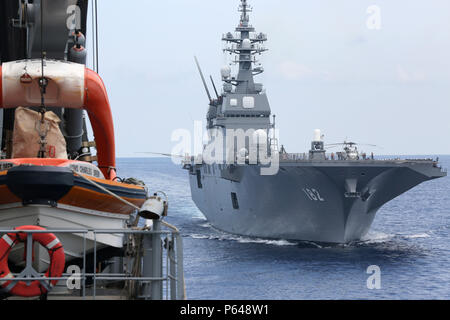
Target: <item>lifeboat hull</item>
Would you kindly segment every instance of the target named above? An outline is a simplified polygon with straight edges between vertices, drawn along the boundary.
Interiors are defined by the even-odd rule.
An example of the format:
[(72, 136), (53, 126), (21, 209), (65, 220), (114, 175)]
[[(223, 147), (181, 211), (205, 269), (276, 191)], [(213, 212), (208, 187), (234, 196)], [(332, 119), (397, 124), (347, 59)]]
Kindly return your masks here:
[[(123, 215), (116, 215), (84, 210), (78, 207), (74, 207), (63, 205), (59, 205), (55, 207), (40, 205), (30, 205), (24, 206), (20, 203), (0, 206), (0, 229), (12, 229), (18, 226), (27, 225), (38, 225), (50, 230), (80, 230), (103, 229), (125, 229), (128, 217)], [(85, 246), (87, 257), (94, 251), (94, 234), (91, 232), (86, 234), (76, 233), (60, 233), (54, 232), (64, 246), (66, 257), (67, 267), (76, 260), (82, 261)], [(107, 249), (114, 253), (111, 249), (118, 249), (122, 248), (123, 242), (123, 235), (119, 234), (96, 234), (96, 246), (97, 252)], [(45, 271), (48, 267), (49, 263), (49, 257), (46, 249), (35, 244), (33, 267), (41, 272)], [(24, 266), (24, 257), (23, 244), (18, 244), (13, 248), (9, 258), (11, 263), (18, 267)]]
[[(147, 195), (145, 188), (141, 186), (126, 184), (105, 179), (100, 175), (97, 179), (95, 166), (75, 161), (48, 159), (16, 159), (0, 161), (0, 165), (4, 170), (0, 172), (0, 229), (11, 229), (24, 225), (38, 225), (50, 230), (66, 230), (123, 229), (127, 228), (127, 223), (135, 209), (109, 194), (105, 189), (139, 207), (145, 202)], [(95, 234), (91, 232), (86, 234), (76, 233), (66, 233), (56, 234), (63, 244), (66, 254), (68, 263), (74, 260), (80, 261), (83, 257), (84, 248), (88, 255), (94, 251), (94, 236), (97, 243), (97, 251), (110, 248), (120, 249), (123, 245), (123, 234)], [(48, 267), (48, 255), (45, 249), (35, 250), (35, 267), (42, 271)], [(23, 247), (19, 246), (14, 247), (9, 259), (18, 266), (23, 262)], [(90, 176), (73, 171), (78, 166), (79, 171), (90, 172)], [(99, 188), (88, 181), (93, 181)]]

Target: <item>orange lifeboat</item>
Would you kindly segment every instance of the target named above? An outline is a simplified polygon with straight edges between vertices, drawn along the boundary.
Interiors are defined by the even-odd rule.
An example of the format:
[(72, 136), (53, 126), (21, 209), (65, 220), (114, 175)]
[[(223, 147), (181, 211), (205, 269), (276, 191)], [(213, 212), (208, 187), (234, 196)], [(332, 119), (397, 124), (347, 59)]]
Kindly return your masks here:
[[(108, 193), (107, 190), (138, 207), (142, 206), (148, 196), (145, 186), (136, 185), (105, 179), (102, 172), (95, 166), (87, 162), (58, 159), (44, 159), (32, 158), (30, 159), (16, 159), (0, 160), (0, 212), (2, 205), (47, 205), (60, 208), (68, 206), (74, 210), (92, 210), (99, 212), (127, 216), (134, 212), (134, 208)], [(101, 185), (101, 189), (94, 185)]]
[[(128, 215), (136, 209), (104, 192), (105, 188), (117, 194), (136, 206), (140, 207), (146, 199), (146, 189), (142, 186), (127, 184), (117, 181), (116, 168), (114, 130), (112, 114), (108, 96), (103, 81), (97, 73), (80, 64), (54, 60), (45, 60), (45, 77), (48, 81), (45, 97), (45, 106), (50, 107), (79, 108), (87, 111), (96, 141), (98, 167), (86, 162), (62, 159), (34, 158), (0, 160), (0, 171), (0, 204), (19, 202), (26, 204), (47, 203), (52, 205), (63, 204), (109, 213)], [(14, 108), (20, 106), (35, 107), (41, 104), (39, 80), (42, 76), (41, 60), (25, 60), (5, 63), (0, 67), (0, 108)], [(104, 189), (96, 188), (93, 184), (86, 183), (86, 178), (100, 184)]]
[[(109, 101), (103, 81), (98, 74), (82, 65), (61, 61), (50, 61), (46, 61), (45, 76), (49, 81), (48, 90), (45, 97), (47, 107), (57, 107), (85, 109), (89, 116), (97, 146), (98, 167), (107, 179), (112, 180), (116, 178), (115, 144), (113, 120)], [(40, 78), (40, 60), (24, 60), (24, 61), (4, 63), (0, 69), (0, 108), (15, 108), (19, 106), (35, 107), (40, 105), (40, 94), (38, 82)], [(23, 81), (25, 76), (28, 81)]]
[[(22, 225), (37, 225), (49, 229), (60, 228), (78, 230), (108, 229), (114, 230), (127, 228), (130, 224), (130, 215), (143, 205), (147, 198), (147, 188), (137, 180), (122, 180), (116, 176), (114, 129), (111, 108), (103, 81), (98, 74), (83, 65), (64, 61), (52, 60), (45, 60), (45, 77), (48, 83), (44, 97), (45, 106), (86, 110), (95, 136), (98, 166), (88, 162), (67, 159), (39, 158), (30, 152), (31, 157), (24, 157), (0, 160), (0, 228), (9, 228)], [(0, 69), (0, 108), (37, 107), (41, 106), (41, 95), (39, 81), (42, 77), (41, 60), (24, 60), (3, 63)], [(61, 235), (60, 239), (65, 249), (67, 262), (80, 257), (84, 241), (86, 241), (86, 250), (93, 250), (94, 236), (71, 233)], [(96, 250), (123, 248), (123, 234), (95, 234)], [(13, 261), (20, 261), (21, 257), (13, 250), (10, 257)], [(36, 138), (19, 144), (35, 143)], [(38, 259), (46, 271), (44, 260)], [(31, 131), (35, 129), (33, 121)], [(47, 151), (45, 156), (52, 156)]]

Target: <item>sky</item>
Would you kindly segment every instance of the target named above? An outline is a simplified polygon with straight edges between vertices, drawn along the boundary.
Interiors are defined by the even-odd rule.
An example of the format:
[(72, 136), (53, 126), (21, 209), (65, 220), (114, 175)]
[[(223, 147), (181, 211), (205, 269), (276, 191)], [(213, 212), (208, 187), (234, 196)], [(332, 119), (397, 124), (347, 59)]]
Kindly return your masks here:
[[(350, 140), (379, 147), (363, 147), (364, 151), (380, 154), (419, 155), (450, 154), (450, 1), (446, 0), (248, 0), (253, 9), (249, 19), (256, 31), (268, 34), (267, 51), (260, 59), (266, 71), (255, 80), (264, 84), (273, 113), (277, 115), (280, 142), (288, 152), (308, 152), (314, 129), (321, 129), (327, 143), (336, 143)], [(234, 30), (239, 21), (238, 0), (170, 0), (160, 1), (138, 0), (98, 0), (99, 50), (99, 72), (107, 87), (115, 121), (117, 157), (139, 157), (141, 152), (170, 153), (177, 143), (171, 140), (172, 133), (178, 129), (194, 130), (194, 121), (204, 121), (209, 104), (193, 59), (197, 55), (206, 76), (212, 75), (216, 83), (220, 84), (220, 68), (228, 62), (222, 52), (221, 34)]]

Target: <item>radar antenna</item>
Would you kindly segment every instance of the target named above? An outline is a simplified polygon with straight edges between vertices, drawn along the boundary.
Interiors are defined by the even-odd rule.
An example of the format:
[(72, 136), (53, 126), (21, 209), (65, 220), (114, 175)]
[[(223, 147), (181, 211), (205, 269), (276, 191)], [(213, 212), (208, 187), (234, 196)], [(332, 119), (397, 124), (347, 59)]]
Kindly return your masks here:
[(247, 4), (247, 0), (241, 0), (241, 4), (239, 8), (239, 11), (242, 12), (241, 18), (241, 22), (242, 24), (250, 22), (249, 21), (249, 17), (247, 14), (247, 13), (252, 11), (252, 8)]
[(255, 29), (249, 22), (249, 12), (252, 12), (252, 8), (248, 4), (247, 0), (241, 0), (238, 10), (241, 14), (239, 24), (235, 30), (235, 34), (229, 32), (221, 36), (226, 45), (223, 51), (232, 55), (232, 63), (239, 66), (237, 72), (237, 76), (225, 78), (221, 80), (228, 84), (228, 88), (235, 85), (235, 93), (244, 94), (253, 93), (260, 93), (262, 89), (260, 85), (255, 85), (254, 76), (260, 74), (264, 71), (258, 60), (256, 59), (256, 55), (260, 55), (267, 50), (263, 45), (267, 40), (267, 36), (262, 33), (256, 34)]
[(210, 94), (208, 87), (202, 72), (200, 65), (196, 56), (194, 56), (195, 61), (199, 72), (204, 86), (206, 92), (210, 103), (213, 101)]

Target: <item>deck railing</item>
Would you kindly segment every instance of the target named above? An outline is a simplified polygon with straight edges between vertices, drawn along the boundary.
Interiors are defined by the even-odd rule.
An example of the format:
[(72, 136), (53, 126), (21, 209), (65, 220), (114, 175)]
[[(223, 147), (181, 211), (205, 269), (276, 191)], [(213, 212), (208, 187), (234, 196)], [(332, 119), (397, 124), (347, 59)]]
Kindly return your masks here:
[[(161, 224), (159, 220), (153, 220), (153, 227), (149, 230), (142, 229), (59, 229), (37, 230), (0, 230), (0, 235), (11, 233), (18, 233), (35, 234), (39, 233), (66, 234), (76, 234), (82, 238), (82, 261), (79, 274), (65, 273), (60, 277), (45, 277), (44, 273), (39, 273), (32, 267), (33, 259), (33, 237), (27, 237), (26, 249), (25, 269), (20, 274), (13, 274), (14, 278), (3, 281), (12, 283), (0, 290), (0, 294), (6, 295), (16, 282), (21, 281), (28, 282), (38, 280), (44, 287), (48, 287), (51, 280), (58, 280), (57, 287), (61, 287), (76, 279), (80, 284), (79, 288), (68, 290), (64, 294), (66, 299), (77, 297), (84, 299), (94, 299), (98, 298), (99, 283), (106, 286), (108, 283), (119, 282), (125, 286), (116, 290), (102, 289), (108, 297), (125, 299), (168, 300), (186, 300), (183, 265), (183, 255), (182, 238), (178, 230), (173, 230)], [(123, 272), (115, 273), (97, 273), (98, 262), (97, 251), (99, 245), (96, 237), (101, 234), (124, 234), (124, 249), (134, 245), (132, 242), (141, 241), (141, 251), (134, 255), (126, 254), (122, 257), (126, 267), (119, 261), (117, 267)], [(92, 272), (87, 272), (87, 258), (89, 254), (92, 260)], [(93, 252), (87, 253), (87, 241), (93, 241)], [(139, 274), (135, 274), (133, 266), (138, 266)], [(130, 294), (126, 289), (131, 287), (136, 289)], [(52, 298), (52, 291), (51, 291), (48, 298)], [(89, 280), (92, 284), (85, 283)]]
[[(407, 157), (389, 156), (377, 156), (373, 158), (371, 155), (367, 155), (364, 157), (360, 154), (358, 159), (340, 159), (338, 153), (325, 153), (325, 160), (336, 161), (360, 160), (361, 161), (367, 160), (390, 161), (435, 161), (434, 159), (428, 158), (412, 159)], [(289, 161), (307, 161), (311, 160), (309, 153), (280, 153), (280, 160)]]

